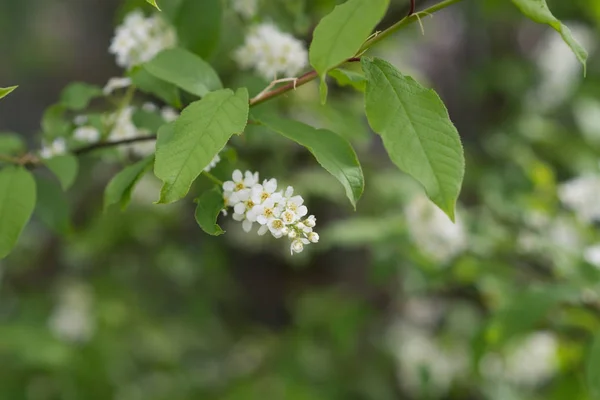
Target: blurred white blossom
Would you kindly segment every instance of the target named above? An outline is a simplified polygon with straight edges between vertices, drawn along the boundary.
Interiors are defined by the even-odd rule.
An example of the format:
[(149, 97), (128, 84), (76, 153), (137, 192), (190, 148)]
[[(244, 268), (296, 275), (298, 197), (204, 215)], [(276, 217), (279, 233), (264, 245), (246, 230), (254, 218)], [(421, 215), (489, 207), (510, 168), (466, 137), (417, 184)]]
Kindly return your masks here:
[(219, 163), (221, 159), (219, 154), (215, 155), (209, 164), (203, 169), (205, 172), (209, 172), (211, 169), (215, 168), (218, 163)]
[(167, 106), (166, 106), (161, 109), (161, 115), (163, 119), (167, 122), (171, 122), (176, 120), (179, 116), (179, 114), (176, 110), (171, 107)]
[(287, 237), (290, 241), (290, 254), (301, 252), (307, 244), (319, 242), (319, 235), (312, 230), (316, 224), (316, 218), (312, 215), (304, 218), (308, 213), (307, 207), (303, 205), (304, 200), (301, 196), (293, 194), (293, 188), (289, 185), (284, 192), (278, 190), (276, 179), (265, 180), (260, 185), (258, 172), (253, 173), (247, 170), (244, 174), (239, 170), (235, 170), (232, 175), (232, 180), (224, 182), (223, 186), (225, 207), (233, 207), (234, 212), (232, 216), (234, 220), (242, 222), (243, 231), (250, 232), (254, 223), (259, 224), (258, 234), (263, 235), (269, 231), (275, 238)]
[(584, 253), (584, 257), (585, 261), (594, 266), (598, 268), (600, 268), (600, 244), (596, 244), (598, 245), (591, 246), (585, 249)]
[[(140, 136), (148, 135), (151, 133), (144, 130), (138, 129), (133, 122), (132, 117), (135, 110), (134, 106), (129, 106), (109, 116), (109, 123), (113, 125), (109, 136), (109, 140), (125, 140)], [(131, 151), (135, 156), (144, 157), (153, 153), (155, 149), (155, 140), (144, 140), (125, 145), (119, 146), (119, 149), (124, 152)]]
[(565, 206), (573, 211), (581, 221), (588, 223), (596, 221), (600, 221), (600, 203), (599, 199), (600, 189), (600, 174), (589, 174), (575, 178), (560, 185), (558, 192), (559, 197)]
[(77, 283), (68, 285), (61, 290), (59, 299), (48, 321), (49, 327), (53, 334), (61, 340), (69, 342), (84, 342), (90, 339), (94, 331), (95, 327), (94, 319), (92, 313), (93, 312), (92, 301), (93, 300), (90, 288), (82, 284)]
[(231, 0), (233, 10), (244, 18), (249, 19), (253, 18), (257, 14), (258, 8), (258, 0)]
[(515, 385), (535, 387), (542, 384), (552, 378), (558, 370), (558, 340), (551, 332), (535, 332), (513, 344), (503, 355), (490, 353), (484, 356), (479, 365), (482, 375), (495, 382), (502, 380)]
[(139, 11), (134, 11), (126, 16), (122, 24), (117, 27), (108, 52), (115, 54), (117, 65), (127, 68), (149, 61), (157, 54), (161, 51), (175, 46), (177, 42), (176, 34), (173, 28), (166, 23), (160, 15), (156, 14), (150, 17), (145, 17), (143, 13)]
[(295, 77), (301, 70), (307, 66), (308, 53), (305, 47), (304, 43), (287, 33), (280, 31), (275, 25), (268, 23), (265, 23), (252, 27), (246, 37), (244, 45), (234, 52), (234, 57), (240, 68), (245, 69), (253, 68), (257, 73), (269, 81), (274, 79), (279, 75), (286, 77)]
[(56, 156), (65, 154), (67, 151), (67, 147), (66, 142), (64, 138), (57, 138), (50, 143), (43, 143), (40, 152), (40, 157), (44, 159), (48, 159)]
[[(571, 96), (579, 83), (583, 78), (582, 65), (559, 34), (553, 30), (548, 29), (546, 34), (539, 43), (535, 52), (535, 61), (540, 71), (541, 81), (538, 87), (528, 96), (529, 105), (536, 109), (544, 111), (558, 106)], [(568, 23), (574, 36), (590, 53), (595, 46), (594, 33), (589, 27), (575, 23)]]
[(437, 207), (424, 195), (418, 195), (408, 204), (405, 210), (409, 232), (414, 242), (421, 250), (425, 254), (430, 258), (438, 262), (444, 262), (459, 254), (467, 248), (467, 235), (464, 227), (458, 214), (456, 216), (456, 222), (454, 223)]
[(73, 133), (73, 137), (77, 140), (82, 142), (91, 143), (97, 142), (100, 138), (100, 132), (95, 127), (89, 126), (82, 126), (75, 129)]
[(132, 83), (131, 79), (127, 77), (113, 77), (108, 80), (108, 81), (106, 85), (104, 86), (103, 91), (104, 95), (110, 95), (113, 91), (127, 87), (129, 87)]
[(450, 347), (441, 346), (428, 331), (405, 323), (396, 323), (390, 330), (388, 334), (388, 341), (390, 349), (397, 359), (398, 371), (398, 378), (403, 388), (417, 398), (425, 393), (432, 398), (439, 398), (448, 392), (454, 382), (464, 377), (468, 369), (468, 354), (463, 344), (455, 344)]

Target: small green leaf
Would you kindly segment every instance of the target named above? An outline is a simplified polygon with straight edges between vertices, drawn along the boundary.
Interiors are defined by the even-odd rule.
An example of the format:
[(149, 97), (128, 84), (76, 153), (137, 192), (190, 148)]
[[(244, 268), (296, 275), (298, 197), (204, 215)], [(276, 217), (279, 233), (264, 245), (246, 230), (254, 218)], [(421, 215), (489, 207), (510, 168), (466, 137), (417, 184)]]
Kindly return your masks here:
[(349, 70), (341, 68), (337, 68), (328, 72), (329, 75), (335, 79), (340, 86), (351, 86), (355, 89), (359, 91), (364, 92), (366, 88), (366, 78), (363, 74)]
[(45, 160), (44, 163), (54, 174), (58, 179), (64, 191), (69, 189), (75, 181), (78, 173), (78, 159), (73, 155), (67, 154), (58, 156)]
[(161, 115), (155, 112), (150, 112), (142, 109), (138, 109), (133, 112), (132, 119), (135, 126), (141, 129), (147, 130), (151, 132), (157, 132), (159, 128), (163, 126), (165, 122)]
[(224, 207), (223, 195), (217, 187), (214, 187), (213, 189), (205, 191), (199, 198), (194, 201), (197, 203), (195, 214), (195, 218), (198, 224), (202, 229), (205, 232), (211, 235), (216, 236), (223, 234), (224, 232), (220, 226), (216, 222), (219, 214)]
[(13, 86), (5, 88), (0, 88), (0, 99), (1, 99), (9, 94), (17, 88), (19, 86)]
[(79, 82), (69, 84), (62, 92), (60, 99), (60, 104), (61, 104), (68, 109), (73, 110), (81, 110), (87, 107), (91, 100), (97, 97), (101, 97), (103, 93), (101, 88), (97, 86)]
[[(309, 51), (310, 62), (323, 81), (326, 73), (340, 64), (345, 60), (356, 55), (363, 43), (371, 33), (385, 14), (389, 4), (389, 0), (349, 0), (344, 3), (335, 7), (333, 11), (322, 19), (314, 30), (312, 42)], [(321, 99), (327, 93), (321, 87)]]
[(158, 10), (161, 11), (161, 10), (158, 5), (156, 1), (157, 0), (146, 0), (147, 2), (153, 6)]
[(36, 200), (36, 186), (35, 181), (31, 173), (22, 167), (17, 167), (11, 166), (0, 170), (0, 259), (6, 257), (15, 245), (23, 229), (30, 218), (35, 206)]
[(163, 81), (147, 71), (144, 66), (138, 66), (127, 72), (132, 80), (133, 85), (143, 92), (151, 94), (163, 100), (168, 104), (177, 108), (181, 107), (181, 101), (179, 96), (179, 92), (176, 86), (170, 83)]
[(374, 131), (381, 135), (385, 149), (393, 162), (403, 171), (412, 176), (423, 185), (430, 199), (453, 220), (456, 202), (460, 191), (464, 173), (464, 154), (458, 133), (451, 121), (443, 102), (433, 90), (425, 88), (410, 77), (402, 75), (394, 66), (384, 60), (363, 58), (362, 65), (368, 81), (365, 98), (366, 112), (369, 123)]
[(188, 192), (193, 182), (214, 157), (226, 144), (232, 135), (241, 133), (245, 128), (248, 117), (248, 93), (245, 88), (241, 88), (234, 94), (229, 88), (208, 93), (204, 98), (189, 105), (181, 114), (175, 123), (174, 133), (168, 142), (161, 137), (167, 129), (159, 133), (154, 171), (157, 177), (163, 181), (163, 185), (158, 203), (171, 203), (185, 196)]
[(513, 2), (523, 14), (535, 22), (549, 25), (559, 33), (565, 42), (571, 49), (583, 66), (585, 76), (586, 70), (586, 64), (588, 56), (587, 52), (574, 38), (569, 28), (560, 22), (552, 13), (548, 7), (546, 0), (512, 0)]
[(43, 223), (56, 232), (65, 235), (71, 231), (70, 213), (68, 201), (66, 194), (56, 182), (48, 179), (36, 177), (37, 199), (37, 203), (35, 209), (35, 213)]
[(128, 205), (130, 201), (132, 192), (135, 186), (146, 173), (151, 170), (154, 160), (154, 154), (125, 168), (113, 177), (107, 186), (104, 195), (104, 208), (105, 212), (111, 205), (119, 204), (123, 211)]
[(7, 132), (5, 133), (0, 133), (0, 154), (9, 155), (16, 155), (21, 154), (25, 152), (26, 148), (25, 144), (20, 136), (14, 133)]
[(598, 333), (595, 338), (588, 352), (588, 356), (586, 370), (586, 374), (587, 382), (591, 398), (595, 400), (600, 398), (600, 333)]
[(47, 108), (44, 113), (42, 118), (41, 125), (45, 136), (49, 138), (53, 138), (66, 136), (71, 128), (71, 122), (66, 118), (65, 114), (66, 108), (61, 104), (54, 104)]
[(208, 59), (218, 47), (221, 30), (222, 10), (222, 0), (182, 0), (174, 20), (174, 24), (177, 30), (178, 39), (181, 45), (204, 59)]
[(186, 50), (179, 48), (165, 50), (157, 55), (154, 59), (145, 64), (145, 69), (151, 74), (162, 80), (173, 84), (186, 91), (199, 97), (203, 97), (206, 93), (222, 88), (222, 84), (217, 74), (212, 67), (201, 58), (194, 54)]
[(349, 142), (341, 136), (328, 130), (314, 128), (300, 122), (278, 118), (273, 116), (261, 116), (258, 120), (269, 128), (307, 148), (313, 155), (322, 167), (337, 179), (345, 189), (347, 196), (354, 208), (364, 190), (364, 180), (363, 173), (355, 152)]

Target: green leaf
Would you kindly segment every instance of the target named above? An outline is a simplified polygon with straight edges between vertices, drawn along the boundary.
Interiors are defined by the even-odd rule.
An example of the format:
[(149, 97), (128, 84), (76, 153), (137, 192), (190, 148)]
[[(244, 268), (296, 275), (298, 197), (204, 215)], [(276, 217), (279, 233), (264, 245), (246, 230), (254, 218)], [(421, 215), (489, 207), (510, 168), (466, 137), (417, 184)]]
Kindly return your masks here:
[(341, 136), (331, 131), (323, 129), (317, 129), (297, 121), (283, 119), (273, 116), (261, 116), (258, 120), (269, 128), (307, 148), (313, 155), (322, 167), (337, 179), (345, 189), (347, 196), (354, 208), (364, 190), (364, 180), (363, 173), (355, 152), (349, 142)]
[(180, 5), (176, 16), (174, 22), (177, 31), (178, 39), (181, 45), (204, 59), (208, 59), (218, 46), (221, 29), (222, 11), (222, 0), (183, 0)]
[(546, 0), (512, 0), (514, 4), (518, 7), (523, 14), (535, 22), (549, 25), (559, 33), (565, 42), (571, 49), (583, 66), (585, 76), (586, 70), (586, 64), (588, 56), (587, 52), (574, 38), (569, 28), (560, 22), (552, 13), (548, 7)]
[(154, 160), (154, 154), (125, 168), (113, 177), (107, 186), (104, 195), (104, 208), (105, 212), (111, 205), (119, 204), (123, 211), (128, 205), (130, 201), (132, 192), (135, 186), (146, 173), (151, 170)]
[[(157, 177), (163, 181), (163, 185), (158, 203), (171, 203), (185, 196), (188, 192), (193, 182), (212, 159), (226, 144), (232, 135), (241, 133), (245, 128), (248, 117), (248, 93), (245, 88), (241, 88), (234, 94), (230, 89), (224, 89), (209, 93), (202, 99), (191, 104), (182, 113), (175, 123), (175, 128), (171, 138), (167, 142), (159, 133), (154, 171)], [(163, 134), (171, 128), (165, 128)]]
[(11, 166), (0, 170), (0, 259), (6, 257), (15, 245), (20, 234), (30, 218), (35, 206), (36, 200), (36, 186), (35, 181), (31, 173), (22, 167), (17, 167)]
[(195, 214), (195, 218), (198, 224), (202, 229), (205, 232), (211, 235), (216, 236), (223, 234), (224, 232), (220, 226), (216, 222), (219, 214), (224, 207), (224, 202), (222, 193), (216, 186), (213, 189), (205, 191), (199, 198), (194, 201), (197, 203)]
[(402, 75), (394, 66), (384, 60), (362, 58), (362, 66), (368, 80), (365, 99), (368, 120), (373, 130), (382, 136), (384, 146), (391, 159), (400, 169), (413, 177), (423, 185), (430, 199), (453, 220), (456, 202), (460, 191), (464, 173), (464, 156), (458, 132), (452, 123), (443, 102), (433, 90), (425, 88), (410, 77)]
[(157, 10), (161, 11), (161, 10), (158, 5), (157, 6), (156, 0), (146, 0), (146, 1), (157, 9)]
[(366, 78), (363, 74), (349, 70), (341, 68), (337, 68), (328, 72), (329, 75), (335, 79), (340, 86), (350, 86), (359, 91), (364, 92), (366, 88)]
[(44, 113), (42, 118), (41, 125), (45, 136), (52, 138), (66, 136), (71, 128), (71, 123), (65, 116), (66, 108), (61, 104), (54, 104), (47, 108)]
[(44, 163), (54, 174), (58, 179), (63, 189), (66, 190), (70, 188), (76, 179), (78, 172), (78, 159), (73, 155), (67, 154), (58, 156), (45, 160)]
[(534, 287), (512, 296), (510, 301), (492, 317), (488, 326), (486, 334), (487, 341), (493, 345), (501, 344), (509, 339), (534, 329), (535, 325), (541, 320), (560, 302), (565, 300), (577, 292), (567, 287), (555, 286), (546, 286), (544, 287)]
[(41, 221), (51, 229), (60, 234), (66, 235), (71, 231), (70, 212), (67, 196), (58, 184), (52, 180), (36, 177), (37, 197), (37, 203), (35, 209), (35, 214), (39, 217)]
[(0, 133), (0, 154), (11, 155), (16, 155), (21, 154), (25, 152), (26, 148), (25, 144), (20, 136), (14, 133), (7, 132), (5, 133)]
[(147, 130), (151, 132), (157, 132), (159, 128), (163, 126), (165, 122), (161, 115), (155, 112), (150, 112), (142, 109), (138, 109), (133, 112), (132, 119), (134, 125), (138, 128)]
[(590, 394), (592, 399), (600, 399), (600, 332), (596, 336), (588, 353), (588, 356), (586, 368), (586, 374), (587, 382)]
[(0, 99), (1, 99), (9, 94), (17, 88), (19, 86), (13, 86), (5, 88), (0, 88)]
[(140, 91), (152, 94), (169, 104), (177, 108), (181, 108), (181, 101), (179, 96), (179, 92), (176, 86), (170, 83), (163, 81), (147, 71), (144, 66), (138, 66), (128, 72), (134, 86), (136, 86)]
[(173, 84), (186, 91), (199, 97), (203, 97), (206, 93), (222, 88), (222, 84), (217, 74), (212, 67), (201, 58), (194, 54), (186, 50), (179, 48), (165, 50), (160, 53), (152, 60), (145, 64), (145, 69), (151, 74), (162, 80)]
[(87, 107), (90, 101), (95, 98), (103, 95), (102, 89), (97, 86), (79, 82), (69, 84), (62, 92), (60, 99), (60, 104), (61, 104), (68, 109), (73, 110), (81, 110)]
[[(372, 32), (378, 23), (384, 16), (389, 4), (389, 0), (350, 0), (335, 7), (333, 11), (322, 19), (314, 30), (312, 42), (309, 51), (309, 61), (323, 81), (327, 72), (341, 64), (345, 60), (356, 55), (363, 43)], [(321, 87), (321, 97), (326, 96), (326, 91)]]

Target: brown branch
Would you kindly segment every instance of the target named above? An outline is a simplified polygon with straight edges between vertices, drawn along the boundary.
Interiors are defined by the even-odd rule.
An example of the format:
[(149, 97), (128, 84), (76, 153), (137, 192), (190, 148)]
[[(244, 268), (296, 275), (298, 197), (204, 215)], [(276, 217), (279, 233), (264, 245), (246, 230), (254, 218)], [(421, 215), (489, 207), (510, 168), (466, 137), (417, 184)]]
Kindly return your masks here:
[(407, 17), (409, 17), (415, 13), (416, 5), (416, 0), (410, 0), (410, 7), (409, 11), (407, 15)]
[(147, 135), (125, 139), (109, 141), (101, 142), (96, 143), (73, 150), (72, 153), (75, 155), (82, 155), (93, 151), (102, 148), (111, 147), (126, 144), (138, 142), (143, 141), (154, 140), (158, 137), (155, 135)]

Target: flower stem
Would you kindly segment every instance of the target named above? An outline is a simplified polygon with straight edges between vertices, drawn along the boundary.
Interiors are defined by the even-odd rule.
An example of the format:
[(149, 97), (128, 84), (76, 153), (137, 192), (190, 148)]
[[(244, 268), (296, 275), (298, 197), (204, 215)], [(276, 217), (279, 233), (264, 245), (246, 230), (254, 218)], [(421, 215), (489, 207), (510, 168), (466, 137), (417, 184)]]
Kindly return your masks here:
[(203, 171), (202, 174), (203, 175), (221, 187), (223, 185), (223, 181), (220, 180), (209, 172)]

